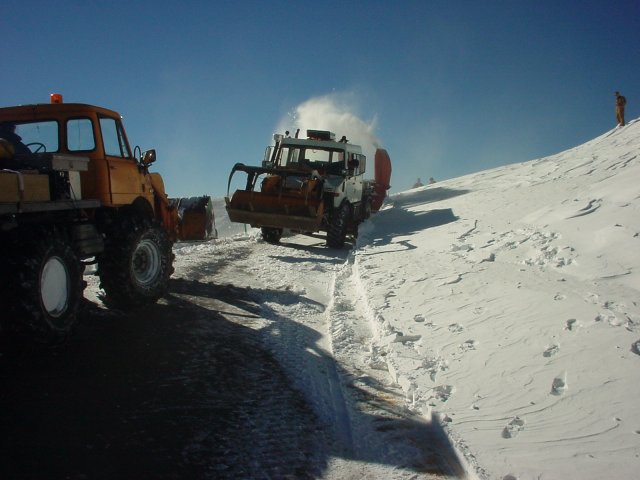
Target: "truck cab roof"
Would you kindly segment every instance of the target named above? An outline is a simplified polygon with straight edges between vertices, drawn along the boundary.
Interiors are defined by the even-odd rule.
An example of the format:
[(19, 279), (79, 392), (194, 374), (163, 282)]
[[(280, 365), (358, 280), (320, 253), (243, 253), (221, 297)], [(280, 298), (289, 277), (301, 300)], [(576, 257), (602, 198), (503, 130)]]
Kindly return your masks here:
[(13, 106), (0, 108), (0, 122), (15, 121), (25, 121), (34, 120), (67, 118), (73, 116), (84, 116), (95, 113), (101, 115), (111, 117), (121, 118), (120, 114), (112, 110), (92, 105), (79, 103), (63, 103), (53, 104), (49, 103), (47, 104), (37, 104)]
[(295, 146), (309, 148), (316, 148), (320, 150), (339, 150), (351, 153), (362, 154), (362, 148), (358, 145), (330, 140), (302, 139), (296, 138), (284, 137), (281, 144), (284, 147)]

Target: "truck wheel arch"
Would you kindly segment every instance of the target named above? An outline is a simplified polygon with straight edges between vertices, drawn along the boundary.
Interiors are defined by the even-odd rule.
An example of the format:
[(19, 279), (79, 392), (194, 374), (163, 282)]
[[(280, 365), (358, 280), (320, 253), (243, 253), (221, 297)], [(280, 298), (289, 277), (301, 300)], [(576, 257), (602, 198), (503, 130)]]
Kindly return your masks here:
[(142, 197), (137, 197), (134, 201), (130, 206), (133, 212), (134, 212), (139, 216), (143, 218), (152, 219), (155, 217), (154, 210), (152, 206), (148, 201), (148, 200)]

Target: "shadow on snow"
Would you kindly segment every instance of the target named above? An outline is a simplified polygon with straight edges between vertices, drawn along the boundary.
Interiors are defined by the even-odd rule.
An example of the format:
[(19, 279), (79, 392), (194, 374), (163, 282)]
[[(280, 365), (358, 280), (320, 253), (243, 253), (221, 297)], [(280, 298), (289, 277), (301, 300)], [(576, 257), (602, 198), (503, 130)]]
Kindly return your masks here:
[(458, 190), (442, 187), (426, 187), (419, 189), (392, 195), (387, 202), (396, 207), (408, 208), (419, 205), (437, 202), (463, 195), (470, 192), (470, 190)]
[[(393, 390), (368, 378), (352, 378), (319, 344), (318, 332), (279, 314), (270, 304), (303, 305), (323, 311), (324, 306), (290, 290), (243, 288), (178, 277), (170, 281), (169, 293), (160, 303), (130, 314), (105, 310), (87, 301), (80, 326), (66, 345), (54, 348), (37, 347), (0, 337), (0, 424), (4, 425), (0, 445), (0, 478), (40, 478), (45, 471), (48, 478), (321, 478), (332, 456), (415, 471), (464, 477), (463, 469), (440, 424), (417, 418), (403, 407), (403, 401)], [(287, 340), (286, 353), (298, 362), (326, 371), (325, 385), (295, 384), (279, 360), (273, 342)], [(334, 251), (322, 248), (327, 262), (343, 263), (349, 250)], [(269, 260), (296, 264), (295, 246), (289, 244), (286, 255)], [(349, 408), (337, 384), (344, 386), (360, 408)], [(326, 398), (326, 388), (334, 388), (334, 405), (318, 405), (319, 398)], [(424, 224), (434, 225), (450, 217), (427, 215)], [(308, 399), (300, 391), (312, 393)], [(400, 441), (406, 448), (395, 448)]]
[[(364, 381), (366, 385), (344, 372), (334, 359), (318, 346), (319, 336), (315, 330), (282, 316), (268, 305), (273, 302), (283, 305), (306, 304), (312, 307), (324, 308), (321, 304), (288, 290), (241, 288), (230, 285), (220, 286), (176, 278), (172, 283), (171, 293), (188, 292), (192, 294), (197, 293), (206, 299), (227, 303), (226, 314), (250, 317), (267, 322), (259, 331), (244, 331), (241, 335), (261, 339), (264, 350), (277, 352), (278, 348), (270, 347), (270, 338), (285, 338), (288, 357), (293, 358), (294, 368), (315, 363), (329, 377), (326, 384), (315, 385), (305, 384), (305, 380), (297, 379), (299, 389), (309, 393), (313, 398), (306, 398), (307, 402), (313, 405), (314, 416), (318, 417), (318, 411), (322, 412), (316, 420), (328, 433), (324, 445), (315, 445), (314, 453), (323, 452), (322, 457), (312, 461), (310, 465), (319, 465), (325, 468), (329, 457), (339, 457), (369, 463), (380, 463), (409, 470), (464, 477), (464, 471), (446, 435), (437, 421), (429, 422), (412, 414), (403, 406), (404, 400), (394, 391), (368, 377)], [(361, 408), (349, 410), (343, 397), (328, 408), (315, 401), (327, 389), (336, 390), (337, 382), (341, 382), (350, 392)], [(292, 262), (291, 256), (278, 257), (281, 261)], [(377, 441), (371, 438), (371, 432), (380, 437)], [(328, 256), (336, 255), (335, 251), (326, 250)], [(398, 442), (404, 444), (405, 448), (397, 448)], [(172, 294), (168, 302), (173, 303), (175, 299)], [(349, 425), (355, 425), (356, 429), (352, 431)], [(347, 250), (337, 256), (347, 255)], [(282, 369), (271, 364), (271, 368)], [(357, 428), (364, 424), (366, 429)], [(251, 459), (256, 463), (261, 459)]]
[[(459, 217), (454, 214), (452, 208), (444, 208), (425, 211), (411, 209), (414, 207), (451, 198), (468, 193), (468, 190), (456, 190), (439, 187), (418, 190), (395, 195), (389, 200), (389, 208), (384, 209), (372, 217), (372, 221), (375, 226), (374, 230), (365, 234), (365, 242), (378, 246), (395, 245), (401, 246), (396, 251), (409, 250), (417, 248), (408, 240), (396, 240), (396, 238), (417, 233), (429, 229), (457, 221)], [(387, 253), (391, 250), (386, 250), (381, 252), (372, 253), (362, 252), (361, 255), (371, 255)]]

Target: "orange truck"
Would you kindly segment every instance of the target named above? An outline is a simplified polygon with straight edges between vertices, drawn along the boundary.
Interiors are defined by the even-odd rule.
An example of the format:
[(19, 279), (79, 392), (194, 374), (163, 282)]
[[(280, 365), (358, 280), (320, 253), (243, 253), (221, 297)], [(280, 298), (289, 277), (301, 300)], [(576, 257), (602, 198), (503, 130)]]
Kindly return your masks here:
[(192, 211), (180, 207), (182, 199), (168, 199), (162, 177), (148, 170), (157, 157), (154, 150), (141, 151), (139, 147), (131, 148), (120, 115), (115, 111), (87, 104), (63, 103), (61, 95), (53, 94), (50, 103), (0, 108), (0, 286), (1, 326), (6, 330), (25, 330), (45, 341), (60, 341), (73, 330), (85, 285), (83, 274), (85, 265), (95, 263), (107, 306), (122, 309), (130, 309), (156, 302), (166, 291), (173, 268), (172, 244), (179, 239), (206, 239), (215, 231), (210, 197), (203, 197), (186, 203), (195, 206)]

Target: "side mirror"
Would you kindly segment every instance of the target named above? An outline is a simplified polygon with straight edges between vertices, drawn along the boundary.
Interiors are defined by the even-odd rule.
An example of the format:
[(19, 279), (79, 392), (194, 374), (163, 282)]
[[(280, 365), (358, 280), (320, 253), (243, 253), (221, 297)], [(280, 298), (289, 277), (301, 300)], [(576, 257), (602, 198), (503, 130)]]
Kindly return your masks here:
[(155, 162), (156, 158), (156, 153), (154, 149), (151, 149), (146, 151), (142, 153), (141, 159), (140, 161), (143, 166), (146, 167)]

